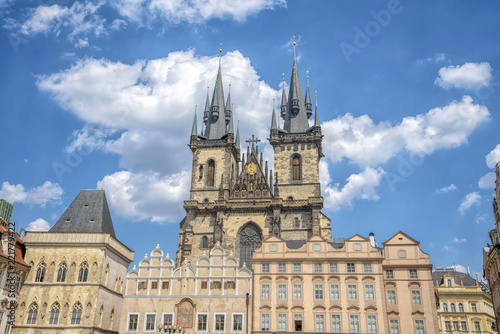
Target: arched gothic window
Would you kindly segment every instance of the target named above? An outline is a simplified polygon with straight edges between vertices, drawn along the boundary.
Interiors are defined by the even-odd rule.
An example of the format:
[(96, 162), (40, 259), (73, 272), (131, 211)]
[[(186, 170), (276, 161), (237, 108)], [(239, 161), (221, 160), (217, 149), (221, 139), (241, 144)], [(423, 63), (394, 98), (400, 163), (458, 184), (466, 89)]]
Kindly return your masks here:
[(456, 308), (454, 303), (451, 303), (450, 306), (451, 312), (456, 312)]
[(36, 324), (36, 320), (38, 311), (38, 307), (36, 303), (34, 302), (30, 305), (28, 313), (27, 324)]
[(293, 178), (293, 180), (299, 180), (301, 179), (300, 170), (300, 157), (298, 156), (294, 156), (292, 160)]
[(57, 277), (57, 282), (65, 282), (66, 275), (67, 271), (67, 264), (64, 262), (63, 262), (59, 265)]
[(448, 312), (448, 305), (445, 303), (442, 304), (443, 312)]
[(52, 305), (51, 310), (49, 321), (49, 324), (58, 324), (58, 319), (60, 310), (60, 306), (57, 302)]
[(78, 302), (74, 305), (72, 313), (71, 324), (80, 324), (82, 312), (82, 307), (81, 303)]
[(215, 164), (213, 160), (210, 160), (208, 163), (208, 174), (207, 185), (210, 186), (214, 186), (215, 165)]
[(207, 249), (208, 247), (208, 239), (205, 235), (203, 238), (202, 236), (202, 247), (203, 249)]
[(464, 308), (462, 303), (460, 303), (458, 304), (459, 312), (464, 312)]
[(240, 267), (245, 263), (248, 268), (251, 268), (251, 257), (254, 250), (261, 247), (262, 238), (260, 230), (254, 224), (250, 224), (241, 231), (240, 236)]
[(37, 267), (37, 271), (36, 275), (35, 282), (43, 282), (45, 277), (45, 274), (46, 266), (44, 262), (40, 262)]
[(79, 271), (78, 282), (87, 282), (88, 274), (88, 269), (89, 267), (87, 262), (84, 262), (80, 267)]

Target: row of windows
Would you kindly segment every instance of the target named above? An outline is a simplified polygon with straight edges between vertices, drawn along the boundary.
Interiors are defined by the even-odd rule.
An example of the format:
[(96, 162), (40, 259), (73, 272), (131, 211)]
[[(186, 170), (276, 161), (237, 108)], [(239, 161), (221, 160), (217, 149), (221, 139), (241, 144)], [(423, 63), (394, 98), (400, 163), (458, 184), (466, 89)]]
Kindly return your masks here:
[[(323, 273), (325, 269), (325, 263), (317, 262), (319, 263), (313, 263), (313, 273)], [(339, 273), (339, 264), (335, 262), (330, 262), (332, 263), (327, 263), (327, 267), (330, 273)], [(352, 262), (348, 262), (346, 265), (346, 273), (357, 273), (356, 263)], [(362, 263), (362, 273), (373, 273), (372, 263)], [(287, 263), (277, 263), (277, 273), (287, 273)], [(302, 273), (302, 263), (292, 263), (292, 273)], [(411, 279), (418, 279), (418, 269), (408, 269), (408, 277)], [(262, 263), (261, 266), (262, 273), (271, 273), (270, 263)], [(387, 279), (394, 279), (394, 272), (391, 268), (385, 271), (385, 275)]]
[[(40, 262), (37, 266), (36, 276), (35, 278), (35, 282), (44, 282), (46, 279), (46, 265), (44, 262)], [(88, 276), (89, 266), (87, 262), (83, 262), (79, 267), (78, 276), (78, 282), (87, 282)], [(57, 282), (66, 282), (67, 270), (68, 268), (66, 262), (62, 262), (58, 267), (57, 272)]]
[[(478, 312), (476, 303), (470, 303), (471, 307), (471, 312), (477, 313)], [(442, 310), (443, 312), (447, 312), (449, 311), (447, 303), (443, 303), (442, 306)], [(450, 303), (450, 312), (456, 312), (456, 308), (455, 303)], [(464, 312), (464, 307), (462, 303), (460, 303), (459, 302), (458, 307), (459, 312)]]
[[(208, 315), (207, 313), (197, 313), (196, 322), (196, 332), (224, 332), (228, 331), (240, 333), (243, 332), (244, 324), (244, 320), (243, 313), (231, 313), (231, 327), (227, 329), (227, 321), (225, 313), (215, 313), (213, 316), (213, 321), (212, 328), (209, 328)], [(156, 319), (157, 315), (154, 313), (145, 313), (144, 324), (144, 331), (152, 332), (156, 332)], [(137, 332), (139, 327), (140, 314), (136, 313), (132, 313), (128, 315), (127, 332)], [(173, 321), (174, 317), (174, 313), (163, 313), (160, 320), (164, 326), (174, 325)]]
[[(456, 321), (451, 322), (449, 321), (445, 321), (445, 330), (447, 330), (448, 331), (453, 329), (454, 330), (459, 331), (459, 330), (463, 331), (467, 331), (467, 323), (463, 321), (460, 322)], [(473, 322), (474, 326), (474, 331), (481, 331), (481, 326), (479, 321), (475, 321)]]
[[(328, 331), (334, 333), (342, 333), (342, 320), (340, 314), (330, 314), (330, 329), (326, 328), (326, 319), (324, 314), (315, 314), (314, 323), (315, 332), (324, 332)], [(348, 319), (349, 333), (360, 333), (360, 316), (356, 314), (351, 314)], [(366, 331), (368, 333), (378, 333), (377, 319), (376, 315), (367, 315), (366, 322), (367, 326)], [(303, 314), (293, 314), (292, 330), (298, 332), (303, 331), (304, 325)], [(286, 313), (277, 315), (277, 323), (278, 331), (289, 331), (288, 326), (289, 325)], [(271, 315), (268, 313), (261, 313), (261, 331), (271, 331)], [(399, 319), (390, 319), (389, 322), (390, 330), (390, 334), (400, 334)], [(418, 319), (414, 322), (416, 334), (425, 334), (424, 320)]]
[[(347, 284), (347, 299), (354, 300), (358, 299), (358, 288), (356, 284)], [(364, 286), (365, 298), (367, 300), (375, 300), (375, 292), (373, 284), (367, 284)], [(330, 299), (336, 300), (340, 299), (340, 286), (337, 284), (330, 284)], [(277, 295), (278, 299), (287, 299), (287, 284), (277, 284)], [(314, 284), (314, 299), (324, 299), (324, 288), (323, 284)], [(412, 304), (415, 305), (422, 305), (421, 294), (420, 290), (411, 290)], [(270, 284), (261, 284), (261, 299), (270, 299), (271, 293)], [(302, 284), (293, 284), (293, 299), (302, 299)], [(397, 305), (396, 294), (396, 290), (388, 290), (387, 293), (388, 305)]]
[[(82, 307), (81, 303), (77, 302), (73, 307), (71, 315), (71, 324), (80, 324), (81, 320), (82, 312)], [(58, 324), (59, 320), (60, 310), (60, 304), (56, 301), (51, 307), (50, 315), (49, 320), (49, 324)], [(38, 306), (35, 302), (30, 305), (28, 312), (27, 319), (27, 324), (36, 324), (38, 315)]]
[[(212, 281), (210, 284), (210, 289), (221, 289), (222, 283), (219, 281)], [(235, 282), (233, 281), (227, 281), (225, 282), (224, 283), (224, 288), (227, 289), (235, 289)], [(139, 282), (138, 286), (139, 290), (147, 290), (147, 282), (143, 281), (144, 282)], [(208, 282), (206, 281), (202, 281), (201, 284), (201, 289), (208, 289)], [(157, 289), (158, 287), (158, 282), (156, 281), (152, 281), (151, 284), (151, 289)], [(168, 281), (164, 281), (163, 283), (162, 281), (162, 289), (168, 289), (169, 287), (169, 283)]]

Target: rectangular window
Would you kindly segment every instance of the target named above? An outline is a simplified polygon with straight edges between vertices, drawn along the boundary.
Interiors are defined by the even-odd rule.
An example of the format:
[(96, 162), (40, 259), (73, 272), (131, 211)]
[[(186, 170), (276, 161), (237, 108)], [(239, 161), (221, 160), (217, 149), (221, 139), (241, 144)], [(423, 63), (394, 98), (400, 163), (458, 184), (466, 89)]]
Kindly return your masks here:
[(287, 314), (278, 314), (278, 331), (287, 331)]
[(370, 273), (374, 272), (372, 270), (372, 264), (370, 263), (364, 263), (363, 265), (363, 269), (364, 273)]
[(391, 319), (390, 322), (390, 334), (400, 334), (399, 329), (399, 321), (396, 319)]
[(467, 331), (467, 323), (465, 322), (461, 322), (461, 330), (463, 331)]
[(294, 330), (301, 333), (303, 324), (303, 319), (302, 314), (294, 314)]
[(286, 263), (278, 263), (278, 272), (281, 273), (285, 273), (286, 271)]
[(203, 331), (203, 332), (207, 331), (207, 314), (198, 314), (197, 325), (197, 331)]
[(357, 299), (357, 286), (353, 284), (349, 284), (348, 287), (348, 299), (353, 300)]
[(365, 296), (366, 300), (374, 300), (374, 285), (365, 285)]
[(278, 284), (278, 299), (285, 299), (287, 298), (286, 293), (286, 284)]
[(355, 270), (355, 263), (347, 263), (347, 273), (353, 273), (357, 272)]
[(415, 333), (418, 334), (425, 334), (424, 320), (415, 320)]
[(458, 331), (459, 329), (459, 323), (456, 321), (454, 321), (453, 324), (453, 330)]
[(261, 314), (261, 330), (264, 331), (269, 331), (270, 329), (270, 314)]
[(264, 299), (270, 299), (270, 285), (268, 284), (262, 284), (261, 287), (261, 298)]
[(262, 273), (269, 273), (270, 271), (270, 267), (269, 263), (262, 263)]
[(139, 315), (137, 314), (130, 314), (129, 317), (128, 327), (128, 331), (137, 331), (138, 327), (138, 319)]
[(332, 273), (338, 273), (338, 263), (329, 263), (329, 271)]
[(412, 295), (412, 304), (415, 305), (421, 305), (421, 295), (419, 290), (413, 290), (411, 291)]
[(169, 287), (169, 283), (168, 281), (164, 281), (162, 284), (162, 288), (164, 289), (168, 289)]
[(300, 273), (301, 271), (301, 263), (293, 263), (293, 272), (296, 273)]
[(376, 316), (374, 315), (368, 315), (367, 317), (368, 333), (377, 333), (377, 323)]
[(471, 308), (472, 312), (476, 313), (478, 312), (477, 309), (477, 304), (475, 303), (471, 303)]
[(163, 314), (163, 325), (166, 326), (173, 325), (173, 314), (169, 313), (171, 314)]
[(314, 287), (315, 295), (315, 299), (323, 299), (323, 285), (321, 284), (315, 284)]
[(330, 286), (331, 298), (336, 300), (340, 299), (340, 295), (339, 286), (338, 284), (333, 284)]
[(388, 305), (397, 305), (396, 296), (396, 291), (394, 290), (388, 290), (387, 293)]
[(481, 331), (481, 329), (480, 322), (476, 321), (474, 323), (475, 331)]
[(217, 281), (213, 281), (215, 282), (212, 282), (212, 289), (220, 289), (221, 287), (221, 282)]
[(341, 333), (341, 316), (338, 314), (334, 314), (331, 316), (332, 324), (331, 331), (334, 333)]
[(417, 269), (409, 269), (409, 278), (412, 279), (418, 279), (418, 273)]
[(315, 317), (315, 324), (316, 332), (324, 332), (325, 330), (324, 315), (322, 314), (316, 314)]
[(451, 329), (451, 325), (450, 321), (445, 321), (445, 330), (450, 331)]
[(294, 284), (293, 287), (293, 299), (302, 299), (302, 285), (300, 284)]
[(317, 273), (321, 273), (323, 272), (322, 267), (322, 263), (314, 263), (314, 272)]
[(215, 331), (219, 331), (221, 332), (225, 331), (225, 315), (223, 314), (216, 314), (215, 317)]
[(353, 333), (359, 333), (359, 316), (357, 315), (350, 315), (350, 332)]
[(155, 281), (151, 283), (151, 288), (153, 289), (157, 289), (158, 284), (159, 283)]
[(155, 325), (156, 321), (155, 319), (156, 315), (154, 314), (146, 314), (146, 324), (145, 331), (155, 331)]
[(235, 287), (235, 282), (233, 281), (227, 281), (229, 282), (225, 282), (225, 288), (228, 289), (234, 289)]
[(386, 279), (393, 279), (394, 277), (394, 271), (392, 269), (389, 269), (385, 270), (385, 273)]
[[(207, 281), (202, 281), (201, 284), (201, 289), (207, 289), (208, 283), (207, 285)], [(163, 282), (166, 283), (168, 282)]]
[(146, 282), (140, 282), (139, 285), (139, 289), (145, 290), (147, 288), (146, 286)]
[[(15, 289), (18, 293), (20, 291), (21, 285), (21, 276), (17, 276), (16, 279), (16, 285)], [(6, 333), (8, 333), (7, 330)]]
[(243, 330), (243, 315), (241, 314), (233, 314), (233, 320), (232, 331), (235, 332), (242, 332)]

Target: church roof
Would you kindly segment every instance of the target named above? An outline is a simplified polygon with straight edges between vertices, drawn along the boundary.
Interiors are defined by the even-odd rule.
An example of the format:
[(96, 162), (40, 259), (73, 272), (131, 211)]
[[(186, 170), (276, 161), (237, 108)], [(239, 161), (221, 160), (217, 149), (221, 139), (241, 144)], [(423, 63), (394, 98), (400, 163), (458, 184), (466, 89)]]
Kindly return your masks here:
[(432, 279), (434, 283), (440, 285), (445, 283), (443, 277), (445, 275), (452, 275), (454, 279), (455, 284), (466, 286), (476, 286), (478, 282), (467, 274), (451, 269), (438, 269), (432, 273)]
[(62, 232), (85, 233), (108, 233), (116, 238), (104, 190), (91, 190), (83, 189), (53, 227), (48, 232)]

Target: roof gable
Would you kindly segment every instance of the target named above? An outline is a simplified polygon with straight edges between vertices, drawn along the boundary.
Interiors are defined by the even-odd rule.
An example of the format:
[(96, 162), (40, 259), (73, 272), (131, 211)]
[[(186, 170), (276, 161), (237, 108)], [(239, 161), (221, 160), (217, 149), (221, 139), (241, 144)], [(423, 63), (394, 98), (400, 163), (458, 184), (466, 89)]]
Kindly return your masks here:
[(409, 244), (418, 245), (421, 243), (401, 231), (399, 231), (390, 238), (381, 244), (385, 245), (383, 246), (394, 245), (407, 245)]

